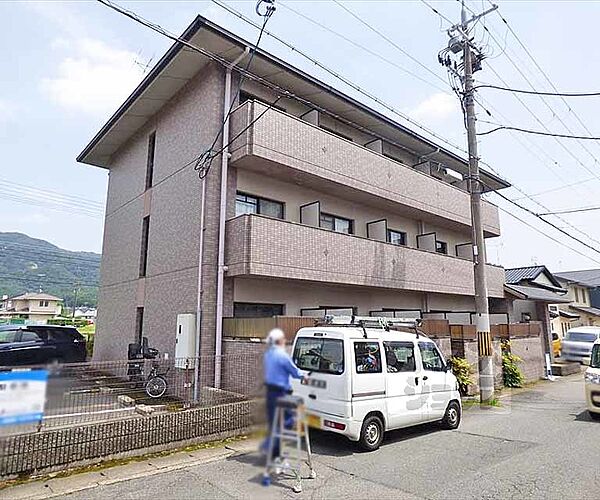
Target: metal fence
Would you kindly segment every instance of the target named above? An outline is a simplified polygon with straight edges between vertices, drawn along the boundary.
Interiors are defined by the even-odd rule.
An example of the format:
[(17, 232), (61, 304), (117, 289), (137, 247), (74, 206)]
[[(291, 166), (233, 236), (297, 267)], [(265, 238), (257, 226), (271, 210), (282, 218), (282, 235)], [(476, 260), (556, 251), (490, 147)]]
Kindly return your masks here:
[[(19, 367), (19, 370), (47, 369), (49, 374), (44, 415), (40, 423), (0, 427), (0, 436), (37, 432), (52, 428), (135, 417), (149, 413), (181, 411), (192, 408), (212, 406), (259, 397), (261, 392), (261, 357), (255, 354), (245, 355), (205, 356), (194, 359), (170, 359), (131, 361), (113, 361), (55, 365), (44, 367)], [(215, 366), (219, 361), (221, 366), (221, 377), (219, 388), (215, 388)], [(200, 380), (195, 385), (196, 374)]]

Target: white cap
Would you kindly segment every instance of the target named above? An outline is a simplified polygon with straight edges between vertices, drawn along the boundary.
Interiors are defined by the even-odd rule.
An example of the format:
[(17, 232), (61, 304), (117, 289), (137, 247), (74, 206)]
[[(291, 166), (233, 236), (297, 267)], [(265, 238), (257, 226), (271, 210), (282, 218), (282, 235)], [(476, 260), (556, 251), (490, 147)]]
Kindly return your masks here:
[(283, 330), (282, 330), (278, 328), (273, 328), (269, 333), (267, 337), (267, 342), (270, 346), (276, 343), (285, 338), (285, 334), (284, 334)]

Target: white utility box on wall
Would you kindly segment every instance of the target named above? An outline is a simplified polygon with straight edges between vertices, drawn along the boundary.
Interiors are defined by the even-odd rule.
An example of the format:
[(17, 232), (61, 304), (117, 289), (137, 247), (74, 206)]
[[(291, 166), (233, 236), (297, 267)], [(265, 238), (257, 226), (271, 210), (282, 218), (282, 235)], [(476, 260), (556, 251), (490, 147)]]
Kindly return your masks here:
[[(196, 353), (196, 327), (195, 314), (189, 313), (177, 314), (176, 346), (175, 344), (175, 367), (183, 369), (187, 367), (193, 370), (194, 366), (194, 360)], [(187, 359), (190, 362), (186, 363)]]

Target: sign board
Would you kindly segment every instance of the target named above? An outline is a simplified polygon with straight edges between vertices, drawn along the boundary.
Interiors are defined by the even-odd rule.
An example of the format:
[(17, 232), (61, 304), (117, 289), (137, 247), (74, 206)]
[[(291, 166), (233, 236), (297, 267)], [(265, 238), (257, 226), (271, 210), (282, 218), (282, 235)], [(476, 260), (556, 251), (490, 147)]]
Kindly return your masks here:
[(26, 370), (20, 371), (0, 372), (0, 425), (11, 425), (38, 422), (42, 420), (45, 405), (48, 374), (47, 370)]

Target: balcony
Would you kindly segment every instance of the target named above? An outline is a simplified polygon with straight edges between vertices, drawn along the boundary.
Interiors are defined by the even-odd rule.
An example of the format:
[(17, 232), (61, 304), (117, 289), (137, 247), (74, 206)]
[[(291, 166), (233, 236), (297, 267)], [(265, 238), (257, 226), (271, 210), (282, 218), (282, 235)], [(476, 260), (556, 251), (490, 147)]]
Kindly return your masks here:
[[(243, 215), (227, 221), (226, 232), (226, 263), (228, 267), (227, 276), (243, 276), (247, 275), (285, 279), (293, 279), (324, 283), (354, 285), (402, 290), (464, 295), (474, 295), (473, 282), (473, 266), (471, 262), (459, 258), (391, 244), (296, 223), (254, 215)], [(488, 265), (488, 289), (491, 297), (503, 297), (504, 268)]]
[[(395, 210), (410, 218), (429, 222), (462, 231), (471, 226), (469, 194), (461, 189), (405, 165), (281, 111), (273, 109), (266, 111), (267, 106), (255, 101), (247, 101), (232, 114), (231, 137), (239, 136), (232, 145), (231, 165), (235, 167), (251, 169), (290, 182), (294, 182), (319, 191), (327, 191), (344, 198), (389, 210)], [(486, 236), (500, 236), (498, 211), (495, 205), (484, 200), (482, 208), (483, 225)], [(260, 116), (258, 120), (248, 127), (250, 123)]]

